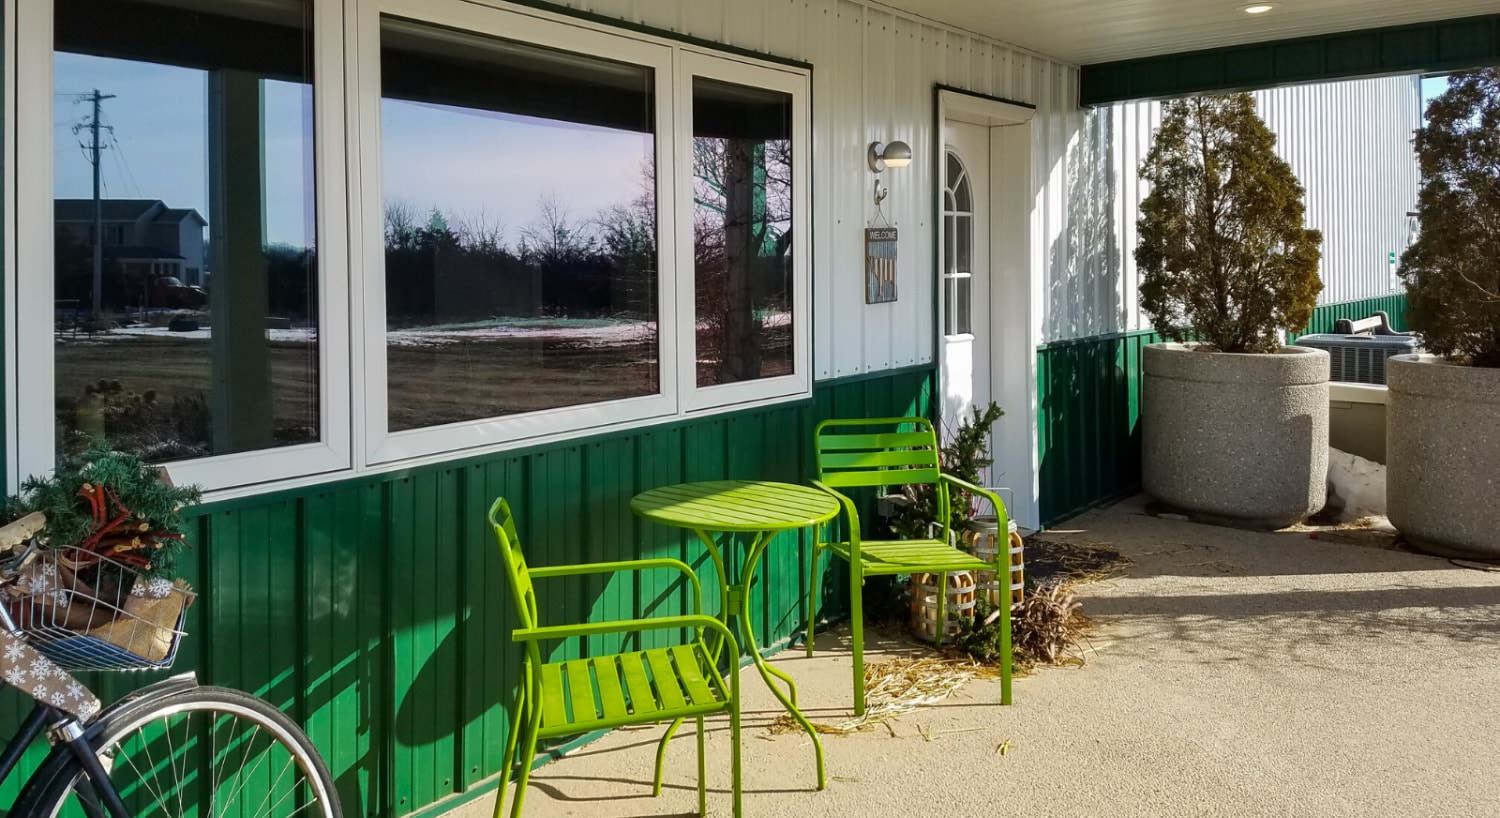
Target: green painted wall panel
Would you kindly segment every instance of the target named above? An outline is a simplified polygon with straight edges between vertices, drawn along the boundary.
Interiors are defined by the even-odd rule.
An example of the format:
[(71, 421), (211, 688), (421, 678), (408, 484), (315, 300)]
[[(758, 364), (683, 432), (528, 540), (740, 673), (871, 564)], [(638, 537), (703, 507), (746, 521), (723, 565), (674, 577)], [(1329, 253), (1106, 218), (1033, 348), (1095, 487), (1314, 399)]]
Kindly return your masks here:
[(1500, 63), (1500, 14), (1465, 18), (1210, 49), (1082, 66), (1080, 73), (1080, 103), (1085, 106), (1196, 93), (1252, 89), (1292, 83), (1321, 81), (1390, 74), (1453, 71)]
[(1132, 491), (1139, 483), (1140, 348), (1160, 339), (1150, 331), (1074, 340), (1046, 345), (1038, 349), (1038, 439), (1041, 519), (1049, 525), (1094, 503)]
[[(1138, 490), (1140, 483), (1140, 422), (1142, 387), (1142, 348), (1161, 339), (1150, 330), (1045, 344), (1038, 349), (1038, 436), (1041, 519), (1047, 526), (1094, 505)], [(1345, 318), (1363, 318), (1378, 310), (1386, 311), (1395, 329), (1405, 330), (1406, 300), (1404, 293), (1318, 307), (1304, 333), (1331, 332), (1335, 321)]]
[(1376, 311), (1386, 312), (1394, 329), (1401, 331), (1407, 331), (1406, 315), (1407, 299), (1404, 293), (1320, 306), (1316, 309), (1312, 320), (1303, 332), (1290, 335), (1292, 340), (1305, 334), (1334, 332), (1335, 322), (1342, 319), (1360, 319), (1368, 317)]
[[(507, 496), (517, 511), (525, 550), (535, 565), (667, 555), (693, 562), (704, 576), (708, 610), (717, 610), (717, 586), (701, 547), (677, 530), (643, 524), (628, 511), (630, 496), (649, 487), (685, 480), (736, 477), (805, 481), (811, 474), (810, 430), (821, 417), (922, 413), (930, 407), (932, 371), (925, 368), (818, 386), (811, 400), (541, 447), (204, 507), (198, 511), (183, 572), (200, 592), (176, 671), (195, 669), (205, 681), (256, 691), (301, 720), (326, 757), (350, 817), (402, 816), (491, 783), (498, 769), (519, 655), (508, 638), (515, 620), (502, 566), (482, 517), (495, 495)], [(687, 586), (672, 572), (653, 572), (546, 581), (538, 587), (545, 619), (558, 623), (687, 611)], [(801, 631), (808, 537), (789, 533), (771, 545), (751, 594), (753, 619), (762, 644), (773, 644)], [(589, 655), (638, 646), (615, 636), (558, 645), (554, 658)], [(114, 674), (89, 679), (109, 699), (165, 674)], [(825, 571), (823, 614), (843, 612), (842, 571)], [(1, 714), (7, 727), (24, 712), (25, 702), (12, 695)], [(9, 803), (18, 785), (0, 789), (0, 803)], [(672, 638), (656, 633), (645, 644)]]

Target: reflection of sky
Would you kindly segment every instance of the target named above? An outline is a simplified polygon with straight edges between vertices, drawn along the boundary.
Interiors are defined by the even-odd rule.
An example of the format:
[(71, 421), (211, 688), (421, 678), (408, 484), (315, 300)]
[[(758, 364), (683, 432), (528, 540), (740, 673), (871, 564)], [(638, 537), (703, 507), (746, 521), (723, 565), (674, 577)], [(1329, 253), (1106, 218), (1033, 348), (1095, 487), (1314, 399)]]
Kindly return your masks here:
[(1446, 74), (1436, 76), (1429, 76), (1421, 78), (1421, 86), (1422, 102), (1424, 113), (1428, 104), (1435, 98), (1447, 90), (1448, 84), (1448, 78)]
[[(630, 202), (639, 194), (653, 139), (648, 134), (387, 99), (383, 104), (384, 197), (413, 206), (423, 216), (434, 207), (457, 219), (476, 218), (503, 226), (505, 242), (515, 243), (522, 228), (535, 220), (537, 200), (553, 195), (574, 220), (587, 220), (609, 206)], [(192, 208), (211, 221), (207, 167), (207, 72), (196, 69), (59, 52), (55, 56), (55, 195), (59, 198), (89, 198), (92, 194), (92, 167), (82, 145), (90, 139), (86, 130), (74, 135), (71, 127), (88, 121), (91, 106), (75, 97), (95, 89), (117, 96), (103, 102), (103, 123), (114, 128), (113, 139), (104, 135), (103, 197), (162, 199), (169, 207)], [(311, 190), (310, 95), (306, 86), (277, 81), (263, 83), (266, 172), (266, 229), (268, 242), (310, 246), (313, 233), (307, 199)]]
[[(93, 169), (84, 146), (91, 140), (87, 129), (74, 134), (71, 127), (89, 121), (91, 104), (73, 95), (97, 90), (117, 97), (103, 102), (101, 122), (113, 128), (113, 137), (103, 134), (103, 197), (161, 199), (170, 207), (195, 209), (209, 221), (207, 158), (207, 72), (196, 69), (57, 52), (55, 56), (54, 139), (55, 159), (55, 194), (57, 198), (91, 198)], [(270, 80), (263, 82), (266, 178), (266, 230), (268, 242), (309, 246), (312, 242), (311, 215), (307, 200), (311, 192), (310, 95), (305, 85)]]
[(411, 205), (422, 219), (436, 207), (451, 219), (480, 220), (503, 227), (505, 242), (515, 244), (522, 229), (536, 220), (537, 201), (554, 196), (574, 221), (586, 221), (612, 205), (628, 203), (639, 195), (653, 142), (650, 134), (387, 98), (382, 103), (383, 195), (386, 201)]

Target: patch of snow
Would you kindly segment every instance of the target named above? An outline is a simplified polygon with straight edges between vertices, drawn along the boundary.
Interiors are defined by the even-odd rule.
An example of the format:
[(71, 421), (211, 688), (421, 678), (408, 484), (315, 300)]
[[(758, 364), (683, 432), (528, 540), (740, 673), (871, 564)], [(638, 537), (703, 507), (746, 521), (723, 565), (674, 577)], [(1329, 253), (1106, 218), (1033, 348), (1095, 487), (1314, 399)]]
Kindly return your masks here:
[(1325, 514), (1340, 522), (1350, 521), (1373, 517), (1384, 517), (1386, 513), (1386, 466), (1335, 448), (1329, 447), (1328, 480), (1328, 496)]

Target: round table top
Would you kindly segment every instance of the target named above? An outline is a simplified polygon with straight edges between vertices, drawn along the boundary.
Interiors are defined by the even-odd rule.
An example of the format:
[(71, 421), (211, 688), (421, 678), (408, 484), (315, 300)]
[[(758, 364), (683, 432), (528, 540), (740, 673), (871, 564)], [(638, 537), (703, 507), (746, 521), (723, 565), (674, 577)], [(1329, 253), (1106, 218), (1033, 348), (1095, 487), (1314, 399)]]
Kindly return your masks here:
[(631, 501), (631, 510), (641, 517), (671, 526), (717, 532), (764, 532), (806, 527), (826, 522), (839, 513), (841, 505), (835, 498), (816, 488), (777, 482), (732, 480), (687, 483), (656, 488), (638, 494)]

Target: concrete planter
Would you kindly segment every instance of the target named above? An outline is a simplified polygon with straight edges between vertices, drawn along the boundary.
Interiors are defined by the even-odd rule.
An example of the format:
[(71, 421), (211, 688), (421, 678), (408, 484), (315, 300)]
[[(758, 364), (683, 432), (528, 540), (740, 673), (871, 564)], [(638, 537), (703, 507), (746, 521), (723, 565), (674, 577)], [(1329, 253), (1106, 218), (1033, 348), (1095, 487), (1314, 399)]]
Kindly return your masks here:
[(1500, 370), (1452, 365), (1430, 355), (1401, 355), (1388, 360), (1387, 463), (1387, 506), (1390, 520), (1414, 546), (1444, 556), (1500, 558), (1500, 444)]
[(1146, 491), (1165, 504), (1202, 518), (1272, 528), (1293, 524), (1320, 510), (1325, 502), (1328, 454), (1329, 360), (1325, 351), (1286, 346), (1277, 354), (1240, 354), (1199, 352), (1180, 344), (1155, 344), (1144, 348), (1143, 449), (1143, 483)]

